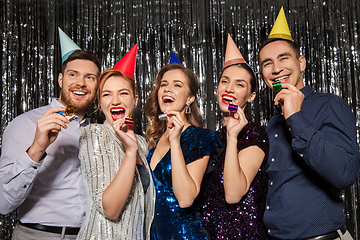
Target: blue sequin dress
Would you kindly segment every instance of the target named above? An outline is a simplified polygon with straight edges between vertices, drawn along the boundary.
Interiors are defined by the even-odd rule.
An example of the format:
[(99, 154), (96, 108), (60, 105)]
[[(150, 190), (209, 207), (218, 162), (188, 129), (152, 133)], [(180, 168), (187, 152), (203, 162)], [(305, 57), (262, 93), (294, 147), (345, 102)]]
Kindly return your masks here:
[[(191, 239), (195, 240), (208, 239), (203, 231), (202, 221), (200, 216), (198, 199), (196, 199), (191, 207), (185, 208), (180, 208), (177, 200), (174, 194), (172, 186), (171, 161), (170, 149), (152, 172), (153, 178), (155, 184), (156, 192), (155, 215), (151, 230), (151, 239), (165, 240), (172, 239)], [(189, 126), (181, 134), (180, 142), (186, 164), (188, 164), (201, 157), (208, 155), (212, 155), (222, 145), (214, 132), (194, 126)], [(147, 159), (149, 163), (154, 152), (155, 148), (151, 148), (149, 152)]]
[[(267, 180), (265, 168), (265, 160), (269, 150), (269, 143), (267, 134), (264, 128), (250, 121), (238, 135), (238, 143), (237, 147), (239, 151), (247, 147), (254, 145), (262, 149), (266, 154), (264, 160), (250, 186), (249, 190), (237, 204), (230, 204), (226, 203), (223, 182), (223, 176), (225, 156), (225, 151), (221, 154), (217, 160), (214, 171), (204, 179), (201, 195), (201, 209), (204, 226), (208, 233), (210, 239), (215, 240), (230, 240), (234, 239), (245, 240), (253, 239), (259, 240), (266, 239), (266, 230), (263, 221), (263, 215), (265, 210), (265, 206), (267, 186)], [(227, 131), (226, 126), (216, 132), (226, 150), (226, 142)]]

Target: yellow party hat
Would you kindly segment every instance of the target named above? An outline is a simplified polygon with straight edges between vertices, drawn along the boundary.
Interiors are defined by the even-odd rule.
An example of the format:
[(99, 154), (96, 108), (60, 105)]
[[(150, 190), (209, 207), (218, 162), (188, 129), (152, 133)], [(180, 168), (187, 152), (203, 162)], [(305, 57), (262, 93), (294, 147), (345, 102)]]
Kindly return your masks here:
[(268, 39), (273, 38), (279, 38), (288, 40), (293, 41), (288, 25), (283, 8), (282, 6), (274, 24), (269, 36), (268, 35)]
[(224, 67), (222, 68), (225, 68), (230, 65), (241, 63), (246, 63), (246, 62), (236, 45), (230, 35), (229, 33), (228, 36), (226, 51), (225, 54)]

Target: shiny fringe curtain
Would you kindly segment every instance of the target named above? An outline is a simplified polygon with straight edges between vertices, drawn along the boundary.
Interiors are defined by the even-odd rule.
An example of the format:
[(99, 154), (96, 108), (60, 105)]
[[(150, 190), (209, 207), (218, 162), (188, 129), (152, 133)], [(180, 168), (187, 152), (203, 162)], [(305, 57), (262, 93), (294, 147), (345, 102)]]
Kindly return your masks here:
[[(301, 51), (307, 60), (307, 67), (304, 73), (306, 83), (319, 92), (331, 92), (344, 98), (352, 108), (357, 118), (358, 139), (360, 122), (359, 77), (360, 73), (359, 56), (359, 35), (360, 5), (358, 0), (343, 1), (339, 0), (253, 0), (175, 0), (171, 1), (149, 0), (98, 0), (51, 0), (0, 0), (0, 23), (2, 47), (0, 51), (1, 71), (1, 118), (0, 135), (11, 120), (20, 114), (29, 110), (49, 103), (52, 97), (59, 97), (57, 77), (61, 67), (61, 57), (57, 27), (59, 27), (82, 48), (94, 51), (101, 59), (103, 69), (110, 68), (138, 41), (139, 47), (136, 68), (136, 79), (139, 89), (140, 104), (135, 115), (137, 120), (136, 131), (141, 134), (145, 132), (146, 120), (143, 108), (155, 77), (160, 68), (169, 61), (171, 51), (175, 52), (183, 64), (195, 72), (201, 84), (201, 88), (198, 94), (198, 102), (205, 121), (205, 127), (215, 130), (219, 127), (221, 114), (217, 106), (216, 88), (223, 64), (227, 33), (230, 33), (249, 65), (253, 67), (259, 78), (258, 94), (249, 111), (254, 121), (258, 122), (265, 126), (273, 113), (273, 95), (260, 79), (256, 58), (259, 45), (268, 35), (280, 9), (283, 5), (293, 38), (301, 47)], [(347, 225), (355, 240), (360, 238), (359, 227), (359, 192), (360, 180), (342, 193), (346, 203)], [(0, 217), (0, 239), (10, 239), (12, 230), (16, 220), (16, 212)], [(92, 113), (92, 122), (101, 122), (104, 118), (97, 113)]]

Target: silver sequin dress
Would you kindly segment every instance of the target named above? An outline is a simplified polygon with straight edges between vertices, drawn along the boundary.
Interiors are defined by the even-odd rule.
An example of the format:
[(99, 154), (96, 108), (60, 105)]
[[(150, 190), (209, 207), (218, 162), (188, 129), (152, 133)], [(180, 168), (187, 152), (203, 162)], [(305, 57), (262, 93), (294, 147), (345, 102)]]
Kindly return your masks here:
[[(92, 124), (86, 127), (81, 134), (80, 141), (79, 157), (81, 161), (81, 165), (87, 198), (86, 216), (77, 238), (85, 240), (97, 239), (102, 240), (110, 239), (133, 240), (149, 239), (149, 232), (154, 213), (155, 191), (152, 179), (149, 182), (146, 193), (145, 193), (138, 168), (136, 168), (134, 182), (129, 197), (122, 213), (117, 220), (111, 220), (105, 217), (103, 213), (102, 202), (102, 196), (104, 191), (114, 178), (117, 173), (122, 160), (125, 154), (125, 148), (118, 139), (112, 127), (106, 123), (102, 124)], [(145, 139), (137, 134), (136, 136), (139, 147), (138, 153), (148, 173), (147, 175), (151, 178), (151, 175), (145, 156), (147, 147)]]

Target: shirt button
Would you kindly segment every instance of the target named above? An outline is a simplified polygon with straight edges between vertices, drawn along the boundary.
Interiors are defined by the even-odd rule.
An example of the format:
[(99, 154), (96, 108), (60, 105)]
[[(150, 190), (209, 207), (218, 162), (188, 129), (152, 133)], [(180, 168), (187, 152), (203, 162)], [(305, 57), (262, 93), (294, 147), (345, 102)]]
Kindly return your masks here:
[(270, 185), (273, 185), (273, 182), (270, 182)]
[(23, 188), (27, 188), (27, 185), (24, 185)]
[(300, 154), (300, 157), (303, 157), (303, 154)]
[(266, 206), (266, 209), (269, 209), (269, 206)]
[(271, 232), (269, 228), (268, 231), (269, 234)]
[(275, 159), (273, 158), (271, 160), (273, 163)]
[(275, 138), (279, 137), (278, 136), (278, 134), (275, 134)]
[(35, 166), (33, 166), (33, 169), (37, 169), (37, 167)]

